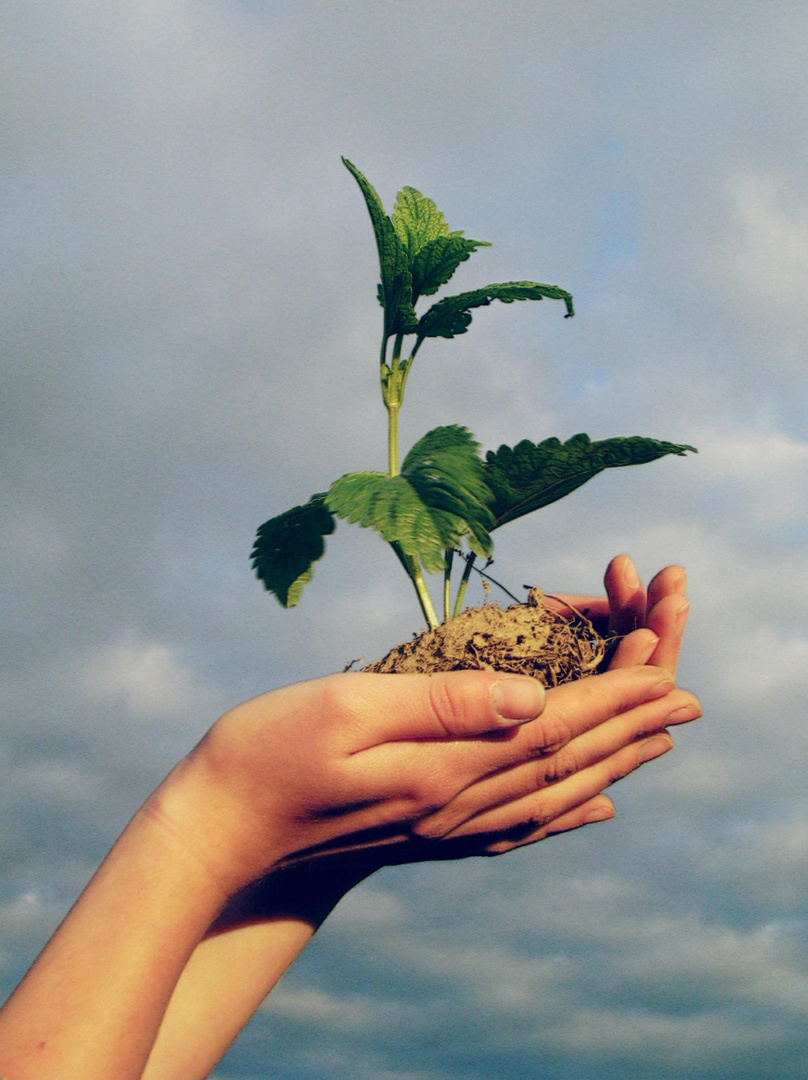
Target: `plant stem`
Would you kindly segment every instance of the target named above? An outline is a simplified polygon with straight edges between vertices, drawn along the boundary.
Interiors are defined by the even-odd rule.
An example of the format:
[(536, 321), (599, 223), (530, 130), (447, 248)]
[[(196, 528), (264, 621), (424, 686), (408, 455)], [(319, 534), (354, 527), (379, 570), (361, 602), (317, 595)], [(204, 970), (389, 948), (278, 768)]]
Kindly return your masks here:
[[(387, 364), (387, 337), (383, 337), (380, 365), (380, 376), (383, 400), (388, 413), (388, 474), (391, 478), (400, 475), (399, 458), (398, 419), (412, 357), (402, 362), (401, 357), (403, 334), (399, 333), (395, 338), (391, 360)], [(439, 620), (417, 559), (406, 554), (397, 542), (391, 542), (392, 546), (412, 582), (429, 629), (435, 629), (439, 624)]]
[(414, 586), (421, 608), (430, 630), (439, 626), (439, 620), (420, 567), (414, 558), (405, 553), (398, 542), (392, 541), (391, 545)]
[[(476, 557), (472, 552), (467, 555), (463, 555), (466, 560), (466, 565), (458, 592), (453, 615), (459, 614), (460, 608), (470, 574), (472, 569), (476, 570), (480, 577), (494, 585), (502, 591), (516, 603), (520, 604), (524, 602), (512, 593), (501, 583), (488, 574), (478, 568), (474, 567), (474, 562)], [(487, 565), (490, 565), (490, 559)]]
[(399, 471), (398, 432), (398, 425), (399, 405), (387, 405), (388, 411), (388, 472), (391, 477), (398, 475)]
[(450, 614), (451, 590), (451, 573), (454, 554), (454, 549), (450, 548), (444, 552), (444, 575), (443, 598), (443, 605), (444, 621), (448, 621)]
[(427, 622), (429, 629), (435, 629), (439, 624), (439, 620), (425, 582), (420, 568), (414, 560), (414, 571), (410, 575), (414, 585), (422, 610)]
[[(399, 412), (403, 399), (404, 384), (406, 380), (407, 366), (400, 363), (403, 334), (398, 334), (395, 340), (390, 365), (383, 361), (381, 374), (383, 399), (388, 412), (388, 472), (391, 477), (399, 474), (398, 422)], [(386, 353), (386, 338), (383, 347), (383, 354)]]
[(460, 613), (464, 596), (476, 556), (474, 553), (470, 552), (464, 556), (466, 561), (466, 565), (459, 585), (453, 612), (455, 618)]

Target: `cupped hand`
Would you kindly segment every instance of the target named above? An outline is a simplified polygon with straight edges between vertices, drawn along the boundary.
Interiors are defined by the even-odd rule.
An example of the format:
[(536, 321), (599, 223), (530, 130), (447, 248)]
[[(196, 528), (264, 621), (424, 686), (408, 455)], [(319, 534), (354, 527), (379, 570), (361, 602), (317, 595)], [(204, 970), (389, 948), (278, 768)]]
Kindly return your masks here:
[(548, 605), (565, 614), (584, 612), (602, 636), (621, 638), (610, 662), (610, 669), (648, 663), (663, 667), (675, 675), (689, 608), (686, 596), (686, 572), (682, 566), (668, 566), (655, 575), (646, 590), (642, 584), (632, 561), (628, 555), (619, 555), (610, 562), (604, 578), (606, 596), (566, 595), (545, 597)]
[(459, 672), (430, 675), (343, 674), (283, 688), (243, 704), (224, 716), (156, 793), (153, 810), (210, 868), (228, 895), (274, 869), (340, 851), (379, 851), (381, 861), (407, 861), (407, 843), (414, 857), (443, 837), (468, 845), (470, 835), (481, 850), (494, 851), (584, 823), (592, 815), (608, 816), (599, 791), (671, 745), (665, 726), (695, 718), (700, 709), (694, 696), (677, 689), (669, 672), (655, 666), (636, 666), (615, 670), (546, 692), (534, 680), (488, 672)]

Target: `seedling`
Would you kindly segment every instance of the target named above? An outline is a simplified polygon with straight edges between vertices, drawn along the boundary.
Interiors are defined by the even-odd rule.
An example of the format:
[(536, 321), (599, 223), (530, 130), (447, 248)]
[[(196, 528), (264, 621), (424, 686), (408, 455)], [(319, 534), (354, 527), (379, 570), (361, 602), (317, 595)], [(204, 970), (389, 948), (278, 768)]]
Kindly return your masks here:
[[(410, 372), (425, 340), (456, 337), (468, 330), (474, 309), (491, 303), (549, 299), (563, 301), (567, 318), (574, 316), (572, 295), (560, 287), (531, 281), (496, 283), (441, 299), (418, 316), (416, 306), (422, 298), (434, 295), (450, 280), (459, 265), (487, 242), (467, 239), (462, 231), (452, 231), (434, 202), (410, 186), (400, 190), (392, 214), (388, 216), (376, 191), (351, 161), (342, 160), (359, 185), (373, 224), (380, 265), (378, 299), (384, 313), (379, 366), (382, 397), (388, 415), (387, 470), (347, 473), (308, 501), (266, 521), (259, 529), (251, 557), (257, 575), (285, 608), (295, 606), (325, 550), (324, 537), (334, 532), (337, 517), (375, 530), (389, 543), (414, 586), (424, 616), (431, 629), (440, 623), (424, 574), (443, 574), (443, 620), (461, 612), (466, 586), (477, 557), (492, 557), (494, 529), (562, 498), (605, 469), (648, 462), (670, 454), (682, 456), (693, 447), (636, 436), (593, 441), (579, 433), (565, 442), (551, 437), (537, 444), (524, 440), (480, 456), (478, 444), (468, 428), (455, 424), (434, 428), (418, 440), (399, 464), (398, 421)], [(464, 555), (464, 567), (452, 597), (454, 560), (457, 553)]]

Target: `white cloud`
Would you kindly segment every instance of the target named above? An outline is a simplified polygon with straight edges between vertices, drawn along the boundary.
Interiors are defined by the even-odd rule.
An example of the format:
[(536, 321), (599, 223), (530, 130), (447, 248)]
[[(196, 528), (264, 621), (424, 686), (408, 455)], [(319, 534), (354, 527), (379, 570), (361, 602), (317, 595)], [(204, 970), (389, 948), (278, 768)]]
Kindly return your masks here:
[(262, 1007), (264, 1012), (327, 1028), (349, 1031), (361, 1030), (379, 1024), (381, 1011), (388, 1018), (391, 1011), (371, 997), (348, 998), (340, 995), (333, 995), (313, 989), (289, 990), (281, 985), (275, 989)]
[(577, 1011), (557, 1029), (543, 1034), (544, 1042), (593, 1061), (637, 1061), (655, 1069), (672, 1067), (705, 1070), (726, 1065), (728, 1061), (738, 1063), (746, 1053), (771, 1053), (785, 1033), (777, 1023), (768, 1022), (743, 1026), (726, 1015), (664, 1016), (643, 1011), (602, 1009)]
[(737, 513), (744, 513), (770, 530), (785, 523), (808, 522), (808, 442), (778, 431), (741, 431), (728, 435), (706, 435), (699, 440), (700, 452), (707, 463), (706, 470), (714, 482), (731, 481), (735, 487), (733, 498)]
[(734, 283), (738, 291), (738, 299), (762, 314), (769, 313), (772, 323), (778, 318), (794, 328), (795, 322), (805, 327), (805, 312), (808, 305), (808, 201), (805, 196), (803, 177), (785, 174), (744, 172), (731, 177), (726, 184), (731, 216), (731, 228), (726, 236), (723, 254), (726, 280)]
[(195, 712), (209, 717), (212, 701), (221, 696), (176, 656), (171, 648), (164, 644), (143, 639), (134, 631), (127, 631), (114, 642), (94, 649), (74, 663), (82, 690), (92, 699), (107, 704), (121, 701), (132, 719), (163, 720), (167, 722), (179, 718), (193, 717)]

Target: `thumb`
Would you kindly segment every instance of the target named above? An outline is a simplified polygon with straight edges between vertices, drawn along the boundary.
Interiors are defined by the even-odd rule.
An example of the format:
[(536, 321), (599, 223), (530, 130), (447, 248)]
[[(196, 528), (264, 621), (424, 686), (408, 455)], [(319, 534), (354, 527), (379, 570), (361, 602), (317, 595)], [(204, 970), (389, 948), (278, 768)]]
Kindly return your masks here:
[(541, 714), (545, 705), (545, 690), (541, 682), (531, 677), (481, 671), (457, 671), (426, 675), (413, 674), (371, 675), (374, 689), (385, 701), (377, 700), (376, 720), (373, 726), (373, 743), (419, 739), (472, 737), (513, 727), (534, 719)]

